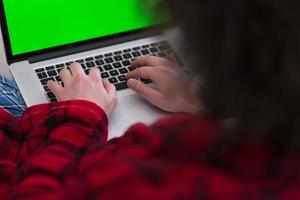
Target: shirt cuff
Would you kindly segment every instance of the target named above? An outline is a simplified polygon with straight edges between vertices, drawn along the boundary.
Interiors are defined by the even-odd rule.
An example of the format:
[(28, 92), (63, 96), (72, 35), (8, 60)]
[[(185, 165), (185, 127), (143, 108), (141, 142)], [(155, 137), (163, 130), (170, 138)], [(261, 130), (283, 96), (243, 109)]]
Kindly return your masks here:
[(20, 121), (22, 125), (22, 130), (29, 133), (33, 129), (39, 126), (44, 126), (48, 128), (54, 128), (60, 124), (69, 122), (74, 123), (78, 123), (87, 127), (95, 129), (100, 130), (101, 136), (102, 141), (106, 141), (108, 134), (108, 119), (106, 114), (103, 109), (96, 104), (92, 102), (84, 100), (72, 100), (74, 101), (69, 101), (38, 105), (30, 107), (24, 112)]

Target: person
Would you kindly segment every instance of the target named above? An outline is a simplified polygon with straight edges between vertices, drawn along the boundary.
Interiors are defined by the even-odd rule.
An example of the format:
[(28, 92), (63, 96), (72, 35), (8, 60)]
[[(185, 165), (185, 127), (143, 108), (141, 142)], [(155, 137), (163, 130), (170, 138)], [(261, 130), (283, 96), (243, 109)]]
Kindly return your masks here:
[[(78, 64), (73, 64), (70, 69), (61, 71), (60, 75), (64, 83), (64, 87), (49, 81), (48, 86), (54, 93), (58, 99), (57, 103), (38, 105), (27, 109), (19, 120), (4, 110), (0, 110), (0, 194), (2, 199), (166, 199), (299, 199), (300, 174), (299, 143), (300, 121), (299, 117), (300, 109), (299, 26), (298, 2), (292, 0), (280, 1), (230, 0), (225, 2), (217, 0), (191, 0), (179, 1), (167, 0), (166, 2), (183, 33), (185, 48), (190, 60), (190, 74), (185, 74), (176, 65), (165, 59), (153, 57), (142, 57), (135, 60), (132, 65), (137, 69), (127, 74), (128, 86), (155, 105), (174, 114), (149, 126), (142, 124), (133, 125), (122, 137), (107, 141), (108, 116), (112, 113), (117, 103), (116, 91), (113, 85), (102, 79), (98, 70), (92, 69), (87, 76)], [(154, 80), (155, 87), (148, 86), (134, 78), (138, 77)], [(194, 74), (193, 82), (189, 77)]]

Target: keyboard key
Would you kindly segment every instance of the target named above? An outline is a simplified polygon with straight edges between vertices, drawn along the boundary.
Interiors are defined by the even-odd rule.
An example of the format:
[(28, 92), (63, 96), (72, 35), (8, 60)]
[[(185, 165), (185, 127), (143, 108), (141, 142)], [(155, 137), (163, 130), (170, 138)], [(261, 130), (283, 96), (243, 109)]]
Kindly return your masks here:
[(53, 102), (57, 102), (56, 98), (52, 98), (51, 100), (50, 98), (50, 102), (55, 103)]
[(141, 47), (134, 47), (133, 50), (136, 51), (137, 51), (141, 49)]
[(36, 71), (36, 73), (44, 72), (46, 70), (43, 68), (38, 69), (34, 70)]
[(119, 54), (118, 56), (114, 56), (114, 60), (118, 62), (119, 61), (123, 60), (123, 59)]
[[(59, 64), (54, 67), (58, 68), (62, 68), (66, 66), (63, 64)], [(51, 70), (49, 69), (45, 68), (48, 70)], [(53, 67), (53, 69), (54, 69), (54, 68)]]
[(96, 58), (94, 59), (101, 59), (105, 57), (103, 55), (99, 55), (94, 57)]
[(114, 70), (113, 70), (108, 73), (112, 76), (116, 76), (119, 75), (118, 71)]
[(98, 69), (101, 71), (99, 72), (104, 72), (104, 69), (102, 67), (98, 67)]
[[(47, 69), (45, 70), (54, 70), (55, 69), (54, 66), (50, 66), (45, 68)], [(58, 65), (57, 64), (57, 66), (58, 66)]]
[(47, 92), (47, 96), (51, 99), (56, 97), (55, 96), (52, 92)]
[(118, 51), (114, 52), (115, 55), (119, 55), (122, 54), (122, 51)]
[(61, 82), (62, 81), (60, 77), (61, 76), (56, 76), (55, 79), (57, 82)]
[(56, 76), (57, 74), (58, 73), (54, 70), (50, 70), (52, 71), (48, 71), (47, 73), (49, 77)]
[(117, 91), (125, 89), (129, 88), (128, 87), (127, 82), (123, 82), (119, 83), (116, 83), (115, 86)]
[(44, 72), (36, 74), (38, 75), (39, 79), (42, 79), (47, 78), (47, 74)]
[(128, 53), (132, 51), (131, 49), (127, 49), (123, 50), (124, 53)]
[(48, 78), (40, 80), (42, 84), (43, 85), (47, 85), (48, 81), (51, 80), (55, 81), (53, 77), (49, 78)]
[(80, 60), (76, 60), (76, 62), (80, 63), (84, 63), (84, 60), (82, 59), (78, 59)]
[(151, 48), (150, 49), (151, 54), (152, 53), (156, 53), (160, 51), (155, 47)]
[(142, 48), (145, 49), (146, 49), (150, 47), (150, 45), (143, 45)]
[(133, 57), (140, 57), (141, 55), (141, 53), (137, 51), (132, 53)]
[(108, 81), (113, 84), (118, 82), (117, 78), (113, 77), (111, 78), (109, 78)]
[(62, 65), (58, 66), (55, 66), (55, 67), (57, 71), (65, 68), (63, 67), (65, 66), (60, 66)]
[(143, 49), (145, 50), (141, 50), (141, 52), (143, 55), (147, 55), (151, 53), (150, 52), (148, 49)]
[(126, 79), (125, 75), (120, 75), (122, 76), (118, 76), (118, 80), (121, 82), (126, 81)]
[(65, 69), (63, 68), (59, 68), (61, 69), (57, 69), (57, 73), (59, 74), (61, 70)]
[(161, 52), (157, 54), (159, 57), (166, 57), (167, 55), (165, 53)]
[(103, 56), (108, 57), (112, 57), (113, 55), (113, 53), (107, 53)]
[(103, 60), (96, 60), (95, 62), (97, 66), (100, 66), (105, 64)]
[(131, 59), (132, 58), (131, 54), (127, 53), (129, 54), (125, 54), (123, 55), (124, 59)]
[(131, 71), (135, 70), (135, 68), (131, 66), (132, 67), (128, 67), (128, 70)]
[(84, 70), (85, 74), (87, 74), (88, 75), (90, 70), (88, 69), (86, 69)]
[(83, 69), (87, 69), (87, 68), (86, 64), (82, 63), (81, 64), (81, 65)]
[(86, 65), (88, 68), (91, 68), (96, 66), (94, 62), (87, 62)]
[(89, 57), (84, 60), (88, 62), (90, 61), (93, 61), (95, 59), (93, 57)]
[(111, 58), (106, 58), (104, 59), (107, 64), (113, 63), (115, 61)]
[(74, 62), (68, 62), (64, 64), (67, 66), (69, 66)]
[(104, 79), (109, 78), (109, 74), (107, 72), (103, 72), (102, 74), (101, 72), (101, 77)]
[(120, 70), (119, 68), (119, 72), (122, 74), (127, 74), (128, 72), (129, 71), (125, 68), (121, 68)]
[(113, 66), (115, 68), (121, 68), (122, 67), (121, 63), (117, 62), (119, 63), (114, 63)]
[(123, 66), (127, 66), (131, 65), (130, 61), (126, 60), (124, 61), (122, 61)]
[(106, 65), (102, 67), (105, 69), (103, 70), (108, 71), (113, 69), (114, 68), (110, 65)]
[(50, 90), (47, 86), (44, 86), (44, 90), (47, 92), (51, 91)]

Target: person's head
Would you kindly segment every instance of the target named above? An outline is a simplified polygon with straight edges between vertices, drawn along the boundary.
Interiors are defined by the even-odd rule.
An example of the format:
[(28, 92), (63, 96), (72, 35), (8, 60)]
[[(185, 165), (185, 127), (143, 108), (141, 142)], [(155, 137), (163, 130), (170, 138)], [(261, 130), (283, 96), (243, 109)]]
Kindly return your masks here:
[(283, 144), (299, 143), (300, 135), (300, 66), (300, 5), (299, 0), (190, 0), (163, 0), (170, 9), (172, 15), (183, 32), (184, 38), (183, 44), (190, 55), (193, 63), (193, 69), (202, 80), (201, 93), (207, 109), (208, 116), (221, 120), (229, 118), (236, 118), (241, 129), (260, 134), (266, 134)]

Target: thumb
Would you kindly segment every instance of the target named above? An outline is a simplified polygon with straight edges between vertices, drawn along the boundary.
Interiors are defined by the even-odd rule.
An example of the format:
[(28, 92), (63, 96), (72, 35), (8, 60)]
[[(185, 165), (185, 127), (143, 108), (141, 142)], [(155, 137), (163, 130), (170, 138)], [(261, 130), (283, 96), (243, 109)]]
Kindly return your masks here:
[(148, 86), (142, 82), (135, 79), (129, 79), (127, 83), (128, 87), (130, 88), (145, 98), (150, 102), (155, 105), (157, 105), (159, 102), (161, 98), (162, 94), (156, 90)]
[(56, 97), (58, 99), (60, 98), (63, 93), (63, 88), (57, 83), (53, 81), (48, 81), (47, 85), (48, 87), (53, 93)]

